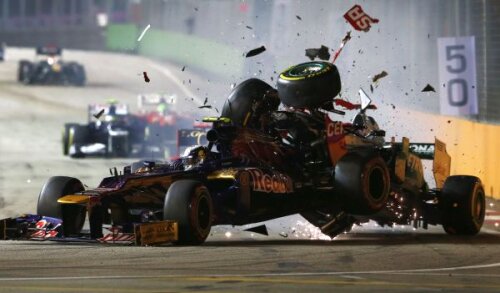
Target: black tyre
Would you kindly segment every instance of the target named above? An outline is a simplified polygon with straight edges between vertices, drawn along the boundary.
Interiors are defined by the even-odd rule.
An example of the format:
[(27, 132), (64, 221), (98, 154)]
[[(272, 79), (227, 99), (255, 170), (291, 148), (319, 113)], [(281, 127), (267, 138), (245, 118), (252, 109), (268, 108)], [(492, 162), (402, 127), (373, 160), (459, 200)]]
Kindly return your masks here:
[[(222, 110), (221, 117), (229, 117), (235, 125), (246, 127), (252, 127), (256, 123), (258, 119), (257, 115), (261, 113), (256, 113), (256, 104), (264, 99), (265, 94), (273, 89), (269, 84), (259, 79), (252, 78), (245, 81), (236, 86), (227, 99)], [(278, 105), (270, 105), (272, 109), (269, 110), (277, 110)]]
[(300, 64), (290, 67), (280, 74), (277, 84), (278, 93), (283, 104), (296, 108), (316, 108), (321, 106), (328, 102), (333, 102), (333, 98), (339, 94), (341, 90), (341, 85), (340, 76), (336, 66), (328, 62), (315, 61)]
[(366, 215), (375, 213), (384, 207), (388, 199), (390, 188), (390, 176), (388, 168), (384, 160), (379, 155), (363, 155), (355, 153), (350, 153), (340, 159), (335, 168), (335, 191), (340, 197), (344, 203), (344, 207), (346, 211), (352, 214)]
[(164, 220), (173, 220), (178, 222), (179, 236), (177, 243), (183, 245), (195, 245), (202, 244), (209, 235), (213, 219), (213, 203), (209, 191), (201, 182), (193, 180), (180, 180), (173, 183), (168, 190), (165, 199), (163, 213)]
[(31, 77), (33, 73), (34, 69), (34, 65), (30, 62), (26, 60), (21, 60), (20, 62), (19, 60), (18, 73), (18, 82), (22, 83), (27, 84), (31, 83)]
[(480, 179), (474, 176), (457, 175), (459, 176), (449, 176), (444, 183), (442, 191), (443, 225), (444, 230), (449, 234), (456, 235), (474, 235), (479, 232), (484, 222), (486, 205), (485, 200), (485, 193)]
[(78, 126), (78, 124), (72, 123), (68, 123), (64, 125), (62, 135), (62, 141), (63, 155), (68, 155), (70, 146), (71, 146), (72, 142), (71, 140), (70, 142), (70, 129), (76, 126)]
[(89, 142), (89, 138), (90, 136), (88, 127), (85, 125), (73, 125), (75, 126), (69, 128), (68, 137), (68, 150), (73, 145), (74, 145), (76, 149), (75, 153), (70, 154), (70, 156), (76, 158), (82, 157), (85, 155), (84, 154), (80, 152), (80, 146), (81, 146), (88, 143)]
[(86, 207), (77, 205), (67, 204), (61, 204), (56, 201), (63, 196), (79, 192), (84, 190), (84, 186), (78, 179), (64, 176), (55, 176), (50, 178), (44, 185), (39, 195), (37, 206), (37, 214), (39, 215), (63, 219), (63, 228), (65, 236), (74, 235), (80, 233), (84, 223), (86, 214)]
[(85, 70), (83, 66), (79, 64), (75, 64), (73, 67), (73, 74), (74, 74), (73, 78), (72, 83), (77, 86), (84, 86), (86, 81), (86, 75)]

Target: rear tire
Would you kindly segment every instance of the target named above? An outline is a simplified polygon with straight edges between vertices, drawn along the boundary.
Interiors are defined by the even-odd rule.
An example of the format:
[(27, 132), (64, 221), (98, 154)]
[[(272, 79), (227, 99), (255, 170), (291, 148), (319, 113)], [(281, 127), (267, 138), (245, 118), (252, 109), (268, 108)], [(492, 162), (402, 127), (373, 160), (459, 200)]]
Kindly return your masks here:
[(193, 180), (180, 180), (173, 183), (168, 190), (165, 198), (163, 214), (163, 219), (168, 220), (173, 220), (178, 222), (178, 239), (177, 244), (186, 245), (198, 245), (203, 243), (208, 236), (210, 232), (213, 219), (213, 203), (209, 191), (201, 182)]
[(380, 156), (375, 154), (367, 155), (363, 155), (356, 153), (350, 153), (340, 159), (335, 168), (335, 191), (340, 197), (345, 204), (344, 209), (351, 214), (366, 215), (375, 213), (384, 207), (388, 199), (390, 188), (390, 177), (388, 168), (385, 162)]
[(481, 181), (478, 177), (472, 176), (458, 175), (456, 176), (449, 176), (444, 183), (442, 191), (443, 225), (444, 230), (449, 234), (454, 235), (476, 235), (480, 230), (484, 221), (486, 205), (485, 200), (485, 193)]
[(83, 191), (84, 189), (83, 184), (78, 179), (64, 176), (55, 176), (50, 178), (44, 185), (39, 195), (37, 206), (37, 214), (44, 216), (58, 218), (63, 220), (63, 226), (64, 236), (74, 235), (80, 233), (84, 223), (86, 214), (86, 207), (77, 205), (67, 204), (61, 204), (56, 201), (63, 196)]

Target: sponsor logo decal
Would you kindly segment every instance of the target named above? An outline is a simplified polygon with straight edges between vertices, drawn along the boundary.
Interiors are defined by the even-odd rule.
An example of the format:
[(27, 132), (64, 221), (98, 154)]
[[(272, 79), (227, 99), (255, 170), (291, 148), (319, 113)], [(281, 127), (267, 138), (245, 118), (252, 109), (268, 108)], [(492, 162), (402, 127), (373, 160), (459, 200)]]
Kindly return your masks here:
[(336, 142), (340, 140), (344, 137), (344, 131), (342, 122), (336, 121), (331, 121), (327, 122), (327, 138), (328, 142)]
[(292, 180), (289, 176), (276, 172), (271, 173), (273, 174), (268, 174), (259, 169), (250, 169), (249, 172), (252, 180), (251, 185), (254, 191), (269, 193), (293, 193), (293, 185)]

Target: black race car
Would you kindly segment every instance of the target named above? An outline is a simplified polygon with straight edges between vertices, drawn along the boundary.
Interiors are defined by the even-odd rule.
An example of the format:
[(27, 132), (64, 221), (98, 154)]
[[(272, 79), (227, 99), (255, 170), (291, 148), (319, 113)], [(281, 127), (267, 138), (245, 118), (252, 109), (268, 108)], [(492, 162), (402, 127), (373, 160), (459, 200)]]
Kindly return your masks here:
[[(76, 178), (58, 176), (50, 178), (43, 188), (38, 199), (37, 213), (41, 216), (63, 219), (62, 234), (66, 237), (80, 234), (85, 217), (88, 213), (91, 239), (101, 238), (104, 223), (120, 226), (125, 233), (134, 233), (134, 224), (167, 220), (175, 221), (178, 226), (177, 244), (202, 244), (209, 234), (212, 226), (224, 224), (241, 225), (267, 220), (298, 213), (331, 238), (349, 229), (354, 225), (372, 220), (382, 225), (412, 225), (416, 228), (440, 224), (448, 234), (474, 235), (480, 231), (485, 215), (485, 193), (480, 179), (473, 176), (449, 176), (450, 158), (443, 143), (437, 140), (433, 145), (434, 173), (436, 188), (430, 189), (424, 178), (420, 156), (428, 158), (430, 152), (420, 153), (421, 148), (405, 139), (401, 143), (384, 141), (385, 133), (366, 112), (374, 107), (366, 94), (361, 90), (361, 105), (333, 99), (340, 91), (340, 78), (336, 66), (326, 62), (310, 62), (291, 67), (280, 75), (277, 90), (259, 79), (250, 79), (237, 86), (226, 101), (221, 116), (204, 120), (214, 124), (206, 136), (208, 144), (191, 150), (186, 156), (169, 163), (146, 161), (126, 166), (120, 174), (115, 167), (112, 177), (104, 178), (97, 188), (85, 189), (83, 184)], [(333, 107), (335, 104), (360, 111), (351, 124), (333, 120), (329, 117), (345, 113)], [(284, 110), (277, 110), (280, 103), (284, 105)]]
[(36, 50), (37, 60), (33, 62), (26, 60), (19, 61), (18, 72), (18, 81), (25, 84), (58, 84), (84, 86), (86, 81), (86, 74), (83, 65), (76, 62), (66, 62), (61, 60), (62, 49), (57, 47), (38, 47)]
[(124, 157), (139, 156), (143, 154), (145, 146), (145, 135), (147, 122), (139, 117), (129, 113), (128, 106), (124, 104), (113, 104), (101, 105), (96, 104), (88, 106), (88, 124), (67, 123), (64, 125), (62, 138), (63, 154), (71, 157), (78, 158), (89, 156)]

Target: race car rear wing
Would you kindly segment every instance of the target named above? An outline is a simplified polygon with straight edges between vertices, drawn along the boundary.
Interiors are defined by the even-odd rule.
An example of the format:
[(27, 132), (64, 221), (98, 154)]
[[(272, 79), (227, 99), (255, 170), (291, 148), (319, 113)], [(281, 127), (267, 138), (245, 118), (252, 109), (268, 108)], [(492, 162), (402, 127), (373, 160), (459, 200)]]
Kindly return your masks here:
[(155, 94), (142, 94), (138, 95), (138, 106), (141, 110), (141, 108), (145, 108), (147, 106), (156, 106), (160, 104), (161, 103), (165, 103), (173, 105), (177, 103), (177, 98), (175, 95), (159, 94), (153, 93)]
[(36, 48), (36, 54), (39, 55), (58, 55), (58, 56), (62, 55), (62, 48), (53, 46), (41, 46)]
[(433, 173), (436, 185), (436, 188), (442, 188), (445, 180), (450, 175), (451, 159), (450, 155), (446, 152), (446, 144), (436, 138), (434, 143), (410, 143), (407, 138), (403, 138), (403, 143), (393, 143), (393, 145), (399, 146), (404, 154), (410, 152), (416, 155), (420, 158), (424, 160), (433, 160)]

